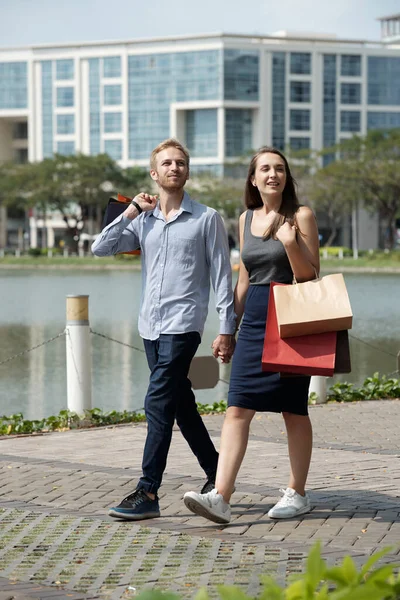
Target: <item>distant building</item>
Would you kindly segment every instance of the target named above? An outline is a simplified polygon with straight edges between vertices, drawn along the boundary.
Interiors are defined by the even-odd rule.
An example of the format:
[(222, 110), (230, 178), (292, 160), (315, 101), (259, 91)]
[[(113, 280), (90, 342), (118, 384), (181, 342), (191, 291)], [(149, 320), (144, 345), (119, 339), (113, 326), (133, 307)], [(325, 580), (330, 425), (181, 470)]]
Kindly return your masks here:
[[(216, 34), (97, 43), (47, 45), (0, 50), (0, 160), (39, 161), (56, 153), (67, 154), (81, 152), (91, 154), (106, 152), (123, 166), (134, 165), (147, 166), (150, 151), (163, 138), (176, 135), (191, 151), (193, 172), (208, 171), (218, 175), (235, 175), (235, 168), (228, 166), (245, 153), (264, 144), (293, 149), (323, 149), (355, 134), (364, 135), (369, 129), (400, 127), (400, 15), (382, 18), (382, 42), (339, 39), (333, 36), (280, 33), (268, 36)], [(362, 215), (364, 222), (359, 232), (360, 247), (376, 247), (378, 243), (378, 221)], [(344, 229), (341, 242), (349, 244), (349, 234)], [(31, 228), (36, 226), (31, 216)]]

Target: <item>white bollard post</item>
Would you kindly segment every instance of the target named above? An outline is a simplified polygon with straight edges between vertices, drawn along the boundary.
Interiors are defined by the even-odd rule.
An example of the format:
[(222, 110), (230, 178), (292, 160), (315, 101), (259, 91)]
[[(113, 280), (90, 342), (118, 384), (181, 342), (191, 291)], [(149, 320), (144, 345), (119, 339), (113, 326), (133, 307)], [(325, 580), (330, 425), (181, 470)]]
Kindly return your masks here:
[(316, 404), (326, 403), (327, 399), (327, 388), (326, 377), (322, 376), (312, 376), (310, 383), (309, 392), (310, 396), (313, 392), (317, 395)]
[(67, 369), (67, 400), (68, 410), (81, 414), (87, 409), (91, 409), (92, 405), (92, 374), (91, 353), (90, 332), (88, 312), (88, 295), (67, 295), (66, 349)]

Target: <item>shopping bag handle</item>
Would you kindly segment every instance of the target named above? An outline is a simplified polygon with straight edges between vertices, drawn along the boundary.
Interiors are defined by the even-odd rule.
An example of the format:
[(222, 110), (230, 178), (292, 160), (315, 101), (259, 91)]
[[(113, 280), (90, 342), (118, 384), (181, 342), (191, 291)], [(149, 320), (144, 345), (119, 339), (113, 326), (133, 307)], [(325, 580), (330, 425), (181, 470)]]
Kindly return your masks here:
[[(315, 281), (320, 279), (320, 277), (318, 273), (317, 272), (316, 268), (313, 265), (315, 276)], [(298, 285), (298, 283), (294, 274), (293, 273), (293, 277), (292, 284), (294, 285)]]

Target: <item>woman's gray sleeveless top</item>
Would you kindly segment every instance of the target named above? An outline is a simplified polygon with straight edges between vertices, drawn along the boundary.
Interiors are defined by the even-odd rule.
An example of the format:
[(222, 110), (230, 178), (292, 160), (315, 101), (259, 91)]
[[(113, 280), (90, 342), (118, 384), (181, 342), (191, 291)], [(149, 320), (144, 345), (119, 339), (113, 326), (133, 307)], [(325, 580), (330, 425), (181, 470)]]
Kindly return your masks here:
[(279, 240), (275, 240), (271, 238), (266, 239), (260, 236), (254, 236), (251, 232), (251, 224), (253, 216), (253, 210), (248, 209), (245, 217), (244, 236), (242, 252), (241, 258), (249, 274), (250, 284), (255, 285), (259, 285), (268, 284), (272, 282), (284, 283), (291, 284), (293, 279), (293, 273), (283, 245)]

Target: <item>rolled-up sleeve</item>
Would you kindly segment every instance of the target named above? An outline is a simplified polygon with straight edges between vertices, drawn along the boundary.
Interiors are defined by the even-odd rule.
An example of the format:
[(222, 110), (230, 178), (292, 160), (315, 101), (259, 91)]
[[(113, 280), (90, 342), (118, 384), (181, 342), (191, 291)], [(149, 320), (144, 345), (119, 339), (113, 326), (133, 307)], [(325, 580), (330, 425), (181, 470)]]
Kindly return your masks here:
[(123, 252), (127, 252), (138, 249), (140, 245), (139, 236), (139, 225), (138, 218), (132, 220), (124, 216), (120, 215), (104, 229), (92, 244), (91, 249), (94, 255), (99, 256), (108, 256)]
[(214, 290), (215, 295), (216, 309), (219, 315), (220, 325), (220, 334), (234, 334), (236, 326), (236, 316), (234, 310), (234, 302), (232, 284), (232, 273), (229, 248), (228, 239), (224, 224), (221, 217), (217, 212), (213, 212), (210, 217), (207, 224), (206, 239), (206, 245), (207, 261), (210, 267), (211, 282)]

